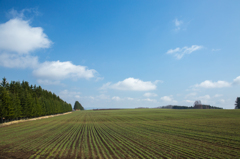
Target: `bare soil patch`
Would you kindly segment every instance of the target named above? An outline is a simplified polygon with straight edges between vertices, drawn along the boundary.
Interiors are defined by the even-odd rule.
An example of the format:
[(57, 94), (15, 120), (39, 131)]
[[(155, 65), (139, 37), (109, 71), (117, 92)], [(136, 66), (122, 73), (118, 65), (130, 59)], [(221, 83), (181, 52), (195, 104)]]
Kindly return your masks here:
[(39, 117), (30, 119), (20, 120), (9, 122), (0, 124), (0, 127), (2, 127), (14, 124), (24, 122), (36, 120), (43, 119), (47, 118), (54, 117), (62, 115), (64, 115), (72, 113), (73, 112), (67, 112), (67, 113), (52, 115)]

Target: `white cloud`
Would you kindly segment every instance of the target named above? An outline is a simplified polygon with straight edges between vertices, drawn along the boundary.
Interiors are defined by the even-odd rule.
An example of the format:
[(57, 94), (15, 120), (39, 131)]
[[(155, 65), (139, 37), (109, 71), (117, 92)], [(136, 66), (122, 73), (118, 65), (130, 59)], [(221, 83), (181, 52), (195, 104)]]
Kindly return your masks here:
[(157, 102), (157, 100), (148, 98), (147, 99), (143, 99), (143, 101), (152, 102)]
[(60, 81), (56, 81), (46, 80), (39, 79), (36, 81), (40, 84), (45, 85), (63, 85)]
[(82, 98), (78, 95), (75, 95), (75, 98)]
[(240, 83), (240, 76), (239, 76), (234, 79), (232, 84), (235, 85), (239, 85)]
[(225, 81), (221, 81), (213, 82), (209, 80), (207, 80), (199, 84), (196, 84), (195, 87), (210, 88), (217, 88), (230, 87), (231, 85), (231, 83)]
[(52, 43), (48, 38), (46, 34), (42, 32), (44, 30), (40, 27), (32, 27), (29, 25), (29, 21), (26, 21), (19, 18), (14, 18), (16, 19), (11, 19), (7, 22), (2, 24), (0, 24), (0, 50), (10, 52), (15, 52), (21, 54), (28, 54), (28, 53), (37, 49), (45, 48), (49, 48)]
[(194, 96), (198, 95), (197, 94), (196, 92), (193, 92), (188, 94), (184, 97), (186, 98)]
[(175, 31), (179, 31), (180, 30), (183, 23), (183, 21), (176, 19), (172, 22), (174, 22), (176, 29), (175, 27)]
[(173, 99), (172, 95), (168, 96), (164, 96), (160, 98), (161, 101), (171, 104), (176, 104), (177, 102), (177, 101)]
[(219, 97), (224, 96), (221, 94), (215, 94), (214, 97), (218, 98)]
[(185, 102), (190, 103), (194, 103), (194, 101), (190, 100), (184, 100)]
[(224, 99), (220, 99), (219, 102), (221, 103), (225, 103), (225, 100)]
[(213, 103), (211, 99), (211, 96), (209, 95), (203, 95), (205, 96), (200, 96), (195, 99), (200, 100), (201, 100), (201, 103), (204, 104), (208, 104)]
[(127, 96), (127, 100), (132, 100), (130, 101), (134, 100), (134, 98), (128, 97)]
[(237, 85), (240, 85), (240, 76), (239, 76), (235, 78), (232, 83), (224, 81), (221, 81), (213, 82), (209, 80), (205, 80), (205, 81), (199, 84), (197, 84), (192, 87), (197, 88), (220, 88), (229, 87)]
[[(81, 78), (89, 79), (94, 77), (97, 72), (93, 69), (89, 69), (85, 66), (75, 65), (68, 61), (64, 62), (56, 61), (47, 61), (43, 63), (38, 63), (38, 56), (31, 56), (30, 54), (39, 49), (49, 48), (52, 43), (48, 38), (41, 27), (34, 27), (30, 26), (30, 21), (26, 20), (23, 20), (25, 11), (38, 13), (33, 9), (24, 9), (19, 14), (16, 10), (11, 10), (9, 14), (15, 17), (4, 23), (0, 24), (0, 65), (4, 67), (15, 68), (32, 68), (34, 76), (41, 77), (37, 82), (44, 84), (60, 84), (59, 80), (70, 78), (74, 80)], [(104, 79), (100, 77), (96, 79), (96, 81)], [(57, 81), (50, 81), (55, 80)]]
[(202, 49), (204, 47), (197, 45), (193, 45), (190, 47), (188, 47), (184, 46), (186, 47), (173, 49), (168, 50), (166, 54), (173, 54), (177, 59), (181, 59), (185, 54), (190, 54), (195, 51)]
[(96, 81), (100, 81), (104, 79), (104, 77), (97, 77), (95, 81), (98, 82)]
[(38, 77), (50, 79), (55, 79), (57, 80), (69, 78), (77, 79), (82, 78), (88, 79), (94, 77), (94, 74), (97, 72), (93, 69), (87, 69), (87, 67), (73, 64), (69, 61), (64, 62), (56, 61), (52, 61), (50, 62), (45, 62), (39, 65), (39, 68), (35, 69), (33, 72), (34, 75)]
[(121, 100), (120, 97), (116, 96), (115, 96), (111, 98), (113, 99), (112, 100), (120, 101)]
[(212, 49), (213, 52), (220, 51), (222, 49)]
[(62, 92), (61, 90), (59, 94), (63, 96), (67, 96), (71, 97), (74, 96), (82, 94), (80, 93), (82, 92), (71, 91), (67, 90), (63, 90)]
[(149, 97), (154, 97), (158, 96), (158, 95), (154, 93), (150, 93), (148, 92), (146, 93), (142, 96)]
[(38, 11), (38, 9), (36, 8), (26, 8), (18, 12), (17, 10), (13, 9), (12, 9), (7, 13), (7, 17), (9, 17), (11, 19), (19, 18), (20, 19), (26, 18), (25, 15), (26, 11), (27, 13), (31, 13), (31, 16), (35, 15), (37, 16), (42, 14)]
[(1, 54), (0, 55), (0, 65), (5, 67), (12, 68), (34, 68), (38, 66), (38, 57), (35, 56), (25, 55), (11, 54), (3, 53)]
[(206, 100), (211, 99), (210, 95), (206, 95), (204, 96), (203, 96), (197, 97), (202, 100)]
[(174, 20), (175, 26), (179, 27), (177, 26), (179, 26), (184, 22), (177, 19)]
[(139, 79), (129, 78), (126, 79), (122, 81), (120, 81), (114, 84), (108, 83), (104, 84), (100, 89), (111, 89), (122, 90), (139, 91), (144, 91), (155, 90), (157, 88), (156, 84), (160, 81), (150, 82), (152, 81), (147, 81), (145, 82)]
[(167, 102), (171, 102), (172, 101), (172, 97), (170, 96), (164, 96), (160, 98), (162, 101)]
[(110, 97), (109, 96), (104, 94), (101, 94), (96, 97), (99, 99), (110, 99)]

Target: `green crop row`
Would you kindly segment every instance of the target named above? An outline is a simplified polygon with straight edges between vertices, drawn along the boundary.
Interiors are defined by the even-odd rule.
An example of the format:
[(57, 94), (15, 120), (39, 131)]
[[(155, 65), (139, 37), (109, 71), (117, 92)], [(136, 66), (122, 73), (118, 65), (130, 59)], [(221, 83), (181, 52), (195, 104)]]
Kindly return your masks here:
[(66, 158), (98, 158), (103, 159), (108, 158), (112, 159), (131, 158), (219, 158), (238, 158), (240, 155), (240, 138), (239, 134), (240, 130), (240, 111), (236, 110), (210, 110), (206, 111), (200, 110), (172, 110), (150, 109), (131, 109), (127, 110), (84, 111), (75, 112), (61, 116), (33, 121), (25, 122), (0, 128), (0, 157), (10, 158), (12, 157), (37, 159)]

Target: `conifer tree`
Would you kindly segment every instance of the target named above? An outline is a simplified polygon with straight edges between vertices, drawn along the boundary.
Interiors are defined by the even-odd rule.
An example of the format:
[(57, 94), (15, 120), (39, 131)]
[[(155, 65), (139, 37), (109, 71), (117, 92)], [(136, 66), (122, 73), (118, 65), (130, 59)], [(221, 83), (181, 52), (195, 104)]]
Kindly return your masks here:
[(1, 123), (4, 116), (5, 119), (15, 119), (21, 117), (25, 118), (28, 117), (35, 117), (45, 115), (55, 114), (70, 111), (72, 110), (72, 106), (64, 101), (58, 96), (56, 94), (49, 91), (43, 89), (39, 86), (33, 85), (29, 86), (29, 83), (26, 81), (19, 82), (11, 81), (10, 84), (7, 81), (5, 76), (0, 84), (0, 111)]
[(83, 106), (77, 101), (75, 101), (74, 108), (75, 110), (79, 109), (80, 110), (84, 110)]

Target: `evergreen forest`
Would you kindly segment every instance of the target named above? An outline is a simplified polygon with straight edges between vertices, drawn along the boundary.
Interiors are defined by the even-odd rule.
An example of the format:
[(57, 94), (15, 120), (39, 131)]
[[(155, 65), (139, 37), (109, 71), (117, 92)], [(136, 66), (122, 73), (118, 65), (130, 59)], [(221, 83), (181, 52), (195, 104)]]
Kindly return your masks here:
[(58, 96), (50, 91), (44, 90), (41, 86), (31, 85), (26, 81), (18, 82), (20, 81), (14, 82), (16, 81), (7, 82), (6, 78), (4, 77), (0, 85), (0, 121), (1, 123), (7, 121), (23, 119), (55, 114), (68, 112), (73, 110), (72, 109), (72, 105), (64, 101)]

